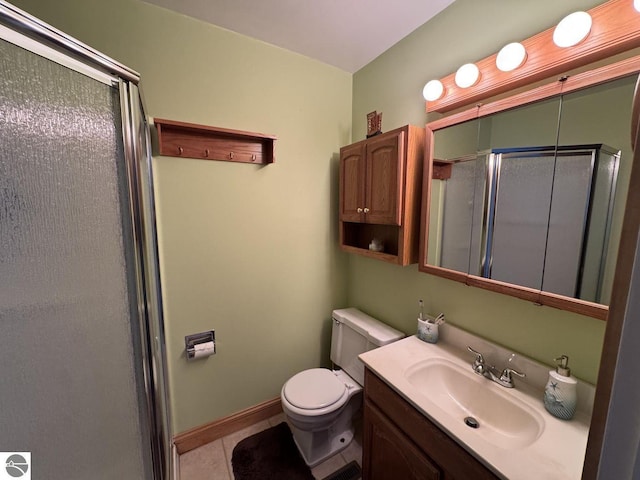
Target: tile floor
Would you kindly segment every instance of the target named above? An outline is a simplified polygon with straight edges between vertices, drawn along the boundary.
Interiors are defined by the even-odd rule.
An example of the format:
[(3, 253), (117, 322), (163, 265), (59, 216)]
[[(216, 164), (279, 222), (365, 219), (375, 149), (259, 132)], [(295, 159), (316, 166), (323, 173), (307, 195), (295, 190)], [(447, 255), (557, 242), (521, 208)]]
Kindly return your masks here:
[[(275, 416), (193, 450), (179, 456), (179, 464), (180, 480), (234, 480), (231, 464), (231, 457), (233, 449), (242, 439), (285, 421), (284, 413)], [(356, 434), (354, 439), (346, 449), (313, 468), (312, 472), (315, 478), (320, 480), (327, 476), (348, 463), (355, 460), (361, 465), (362, 453), (362, 438), (360, 422), (356, 422)]]

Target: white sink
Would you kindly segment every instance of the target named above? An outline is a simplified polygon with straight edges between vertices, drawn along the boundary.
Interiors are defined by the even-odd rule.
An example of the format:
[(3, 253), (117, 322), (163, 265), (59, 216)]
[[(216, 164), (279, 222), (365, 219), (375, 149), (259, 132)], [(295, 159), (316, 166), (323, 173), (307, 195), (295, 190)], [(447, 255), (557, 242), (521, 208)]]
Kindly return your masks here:
[(527, 405), (516, 401), (505, 392), (499, 391), (505, 388), (479, 375), (472, 373), (470, 364), (467, 371), (458, 365), (445, 359), (437, 358), (417, 362), (406, 369), (403, 376), (422, 394), (426, 396), (449, 415), (463, 423), (467, 417), (472, 417), (478, 424), (474, 432), (488, 442), (505, 449), (518, 449), (531, 444), (539, 437), (544, 427), (544, 420), (538, 413)]

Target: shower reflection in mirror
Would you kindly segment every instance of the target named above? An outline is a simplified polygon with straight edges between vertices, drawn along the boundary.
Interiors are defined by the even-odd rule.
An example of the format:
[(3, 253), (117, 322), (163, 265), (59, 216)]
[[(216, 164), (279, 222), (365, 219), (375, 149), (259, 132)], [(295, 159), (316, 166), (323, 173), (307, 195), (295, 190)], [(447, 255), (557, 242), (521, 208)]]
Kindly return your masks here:
[(592, 145), (539, 146), (498, 149), (436, 163), (441, 181), (432, 191), (432, 218), (439, 220), (430, 226), (429, 255), (433, 264), (474, 275), (599, 303), (603, 303), (603, 293), (611, 289), (603, 283), (620, 154), (620, 150), (604, 145)]

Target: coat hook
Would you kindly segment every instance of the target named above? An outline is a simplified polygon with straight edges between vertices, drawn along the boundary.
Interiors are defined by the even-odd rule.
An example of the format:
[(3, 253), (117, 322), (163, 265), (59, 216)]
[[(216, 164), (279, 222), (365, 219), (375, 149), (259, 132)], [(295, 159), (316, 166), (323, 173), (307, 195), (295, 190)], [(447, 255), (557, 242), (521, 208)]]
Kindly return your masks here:
[(209, 157), (209, 149), (205, 149), (205, 157)]
[(229, 154), (229, 158), (232, 159), (234, 158), (234, 152), (230, 152)]
[(183, 147), (179, 146), (178, 147), (178, 151), (181, 156), (183, 153)]
[(252, 161), (256, 161), (256, 157), (257, 158), (255, 154), (252, 154), (251, 159)]

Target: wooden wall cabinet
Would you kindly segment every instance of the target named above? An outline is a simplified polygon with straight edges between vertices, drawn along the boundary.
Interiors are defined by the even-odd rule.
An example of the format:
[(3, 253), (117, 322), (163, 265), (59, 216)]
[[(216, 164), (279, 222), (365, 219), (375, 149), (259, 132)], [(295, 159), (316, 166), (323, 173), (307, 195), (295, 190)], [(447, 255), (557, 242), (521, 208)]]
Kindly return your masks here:
[(495, 480), (499, 478), (393, 390), (371, 371), (367, 368), (365, 376), (363, 468), (363, 480), (385, 480), (392, 478), (418, 480)]
[[(409, 125), (341, 148), (340, 153), (340, 199), (339, 203), (340, 243), (343, 250), (403, 265), (417, 262), (419, 238), (419, 204), (421, 192), (425, 129)], [(385, 247), (383, 252), (369, 251), (369, 245), (374, 238), (381, 241)]]

